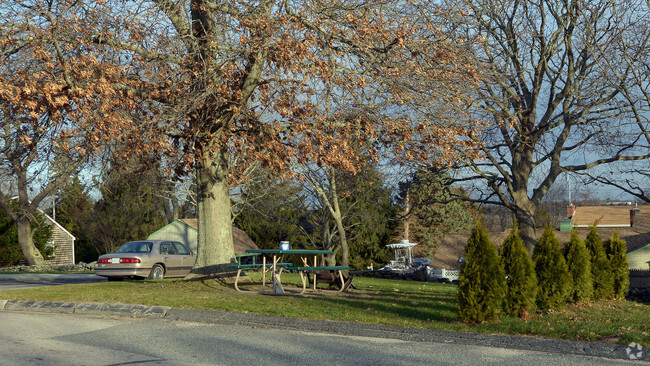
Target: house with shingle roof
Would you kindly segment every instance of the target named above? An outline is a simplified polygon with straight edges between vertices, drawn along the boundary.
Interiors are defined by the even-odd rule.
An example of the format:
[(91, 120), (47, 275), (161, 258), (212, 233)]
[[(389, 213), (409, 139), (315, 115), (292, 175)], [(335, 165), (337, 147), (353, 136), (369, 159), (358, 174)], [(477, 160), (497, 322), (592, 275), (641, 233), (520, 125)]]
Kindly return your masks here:
[[(626, 241), (629, 265), (629, 269), (634, 269), (648, 271), (650, 263), (650, 204), (637, 207), (623, 206), (605, 206), (577, 207), (571, 219), (580, 237), (584, 240), (589, 232), (589, 227), (595, 223), (602, 240), (607, 240), (617, 231), (620, 238)], [(460, 259), (464, 254), (464, 248), (471, 234), (447, 234), (438, 248), (429, 267), (439, 269), (460, 269)], [(496, 246), (500, 247), (509, 233), (505, 232), (490, 232), (489, 237)], [(557, 231), (556, 235), (562, 246), (568, 242), (571, 233)], [(542, 230), (538, 228), (537, 235), (541, 236)]]
[(52, 233), (47, 245), (54, 248), (54, 253), (53, 258), (46, 260), (46, 264), (51, 265), (75, 265), (75, 252), (74, 243), (76, 238), (53, 218), (39, 210), (41, 214), (45, 217), (45, 221), (52, 229)]
[[(629, 206), (589, 206), (585, 207), (577, 207), (574, 214), (571, 218), (573, 224), (581, 235), (580, 236), (584, 238), (590, 226), (595, 224), (598, 229), (599, 234), (603, 240), (608, 240), (615, 232), (619, 233), (620, 238), (626, 241), (628, 257), (629, 269), (644, 270), (648, 270), (650, 265), (650, 206), (633, 207)], [(560, 239), (561, 243), (567, 241)]]
[[(198, 237), (198, 219), (178, 219), (154, 232), (147, 238), (150, 240), (169, 240), (178, 241), (186, 245), (192, 252), (197, 253)], [(247, 249), (260, 249), (245, 232), (234, 226), (232, 228), (235, 254), (244, 254)]]
[[(51, 235), (46, 245), (54, 249), (52, 257), (44, 262), (48, 265), (75, 265), (75, 249), (74, 245), (76, 238), (70, 232), (57, 222), (55, 218), (47, 214), (38, 207), (37, 211), (44, 219), (45, 224), (51, 227)], [(11, 198), (11, 200), (18, 200), (17, 196)]]
[(627, 228), (633, 226), (636, 213), (641, 210), (630, 206), (585, 206), (583, 207), (575, 207), (571, 210), (567, 210), (569, 214), (573, 211), (569, 217), (573, 223), (573, 227), (580, 228), (587, 228), (595, 224), (599, 228)]

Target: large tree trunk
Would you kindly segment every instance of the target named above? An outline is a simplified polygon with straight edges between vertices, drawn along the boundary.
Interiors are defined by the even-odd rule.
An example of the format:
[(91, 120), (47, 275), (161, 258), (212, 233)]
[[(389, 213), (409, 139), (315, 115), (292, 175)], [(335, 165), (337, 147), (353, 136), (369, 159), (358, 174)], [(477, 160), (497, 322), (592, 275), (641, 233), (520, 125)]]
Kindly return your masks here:
[(528, 251), (531, 256), (537, 241), (536, 234), (536, 226), (535, 219), (534, 215), (524, 210), (516, 210), (515, 213), (515, 217), (518, 221), (519, 225), (520, 234)]
[(528, 251), (531, 256), (537, 240), (536, 235), (536, 221), (535, 214), (537, 210), (537, 206), (528, 197), (526, 190), (524, 189), (518, 191), (513, 194), (514, 214), (519, 226), (521, 237)]
[(341, 265), (345, 266), (349, 266), (349, 248), (345, 229), (341, 215), (338, 206), (338, 200), (335, 200), (336, 214), (333, 215), (336, 223), (339, 234), (340, 241), (341, 247)]
[(197, 157), (196, 171), (197, 175), (198, 232), (197, 262), (192, 271), (195, 274), (209, 274), (225, 269), (225, 264), (230, 263), (234, 256), (231, 214), (231, 205), (228, 180), (228, 173), (227, 156), (224, 150), (207, 153), (202, 157)]
[(26, 259), (29, 265), (45, 265), (45, 260), (40, 252), (36, 247), (33, 241), (33, 233), (30, 221), (27, 217), (23, 216), (17, 220), (18, 239), (22, 252)]
[[(519, 224), (520, 234), (528, 251), (531, 256), (537, 240), (536, 235), (536, 220), (535, 215), (537, 211), (539, 200), (529, 198), (529, 184), (534, 167), (533, 159), (534, 151), (531, 146), (512, 150), (513, 159), (512, 186), (511, 194), (514, 207), (509, 207), (514, 213), (515, 217)], [(526, 126), (534, 125), (534, 111), (529, 117), (530, 121)]]
[(11, 215), (17, 225), (18, 239), (22, 252), (29, 265), (45, 265), (45, 260), (40, 252), (36, 247), (33, 240), (33, 231), (31, 225), (30, 204), (37, 208), (38, 202), (30, 202), (28, 195), (28, 186), (27, 169), (23, 169), (17, 171), (18, 191), (18, 203), (19, 207), (18, 212)]
[(339, 204), (336, 180), (335, 174), (331, 168), (329, 174), (332, 198), (330, 202), (325, 195), (327, 204), (332, 216), (336, 223), (340, 241), (341, 249), (341, 265), (345, 266), (349, 266), (349, 247), (347, 241), (346, 231), (343, 222), (343, 218)]

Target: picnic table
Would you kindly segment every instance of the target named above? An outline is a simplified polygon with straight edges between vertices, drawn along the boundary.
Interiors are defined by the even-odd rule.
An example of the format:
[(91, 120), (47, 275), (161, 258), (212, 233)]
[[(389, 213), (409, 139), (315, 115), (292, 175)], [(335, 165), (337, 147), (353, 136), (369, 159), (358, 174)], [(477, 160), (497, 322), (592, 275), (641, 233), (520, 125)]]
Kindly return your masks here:
[[(257, 261), (258, 254), (245, 253), (247, 254), (239, 254), (235, 256), (237, 263), (228, 265), (228, 268), (237, 269), (237, 273), (236, 278), (234, 284), (235, 289), (239, 292), (242, 292), (238, 285), (239, 280), (243, 271), (245, 270), (262, 269), (262, 288), (264, 289), (266, 282), (266, 272), (270, 271), (273, 264), (271, 263), (267, 263), (264, 257), (261, 263)], [(285, 267), (291, 265), (291, 263), (275, 263), (275, 268), (281, 267)]]
[[(349, 266), (318, 266), (318, 255), (334, 254), (332, 250), (291, 249), (284, 250), (279, 249), (247, 249), (246, 254), (262, 255), (262, 264), (247, 265), (243, 264), (231, 265), (231, 268), (238, 268), (238, 274), (235, 283), (235, 288), (239, 290), (237, 284), (240, 272), (245, 269), (256, 268), (262, 268), (262, 273), (263, 290), (265, 286), (265, 277), (267, 270), (271, 272), (274, 294), (283, 294), (284, 290), (281, 283), (281, 274), (283, 269), (298, 271), (300, 275), (302, 284), (302, 289), (301, 294), (305, 292), (307, 279), (304, 273), (314, 272), (314, 290), (316, 290), (316, 278), (315, 271), (326, 270), (335, 271), (341, 279), (341, 286), (340, 291), (345, 289), (342, 271), (349, 270)], [(282, 262), (284, 256), (300, 256), (301, 265), (296, 266), (291, 263)], [(266, 263), (266, 255), (272, 255), (273, 258), (271, 263)]]

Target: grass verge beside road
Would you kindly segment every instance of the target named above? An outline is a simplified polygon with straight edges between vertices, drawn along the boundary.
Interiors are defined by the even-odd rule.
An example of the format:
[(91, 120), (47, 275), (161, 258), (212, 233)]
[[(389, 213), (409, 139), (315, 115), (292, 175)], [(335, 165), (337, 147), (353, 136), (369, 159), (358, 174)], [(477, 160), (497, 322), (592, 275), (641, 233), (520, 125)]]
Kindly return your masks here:
[[(231, 278), (215, 279), (107, 282), (0, 291), (0, 299), (17, 300), (67, 302), (95, 302), (124, 303), (239, 312), (246, 312), (279, 316), (391, 325), (405, 327), (489, 333), (514, 334), (576, 340), (585, 340), (619, 344), (638, 343), (645, 347), (650, 347), (650, 305), (624, 301), (604, 301), (566, 306), (564, 310), (557, 312), (539, 312), (526, 319), (503, 317), (499, 321), (473, 325), (459, 323), (456, 313), (456, 285), (380, 279), (356, 277), (354, 281), (356, 288), (346, 293), (319, 293), (300, 296), (273, 296), (239, 293), (234, 290)], [(283, 282), (295, 287), (300, 283), (297, 274), (283, 274)]]

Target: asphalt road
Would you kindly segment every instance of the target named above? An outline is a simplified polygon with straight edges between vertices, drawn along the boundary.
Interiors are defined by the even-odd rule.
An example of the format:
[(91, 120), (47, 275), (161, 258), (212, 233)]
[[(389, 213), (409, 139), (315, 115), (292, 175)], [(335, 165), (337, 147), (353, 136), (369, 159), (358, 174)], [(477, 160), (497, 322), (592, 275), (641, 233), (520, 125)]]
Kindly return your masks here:
[(0, 365), (200, 365), (366, 365), (370, 366), (393, 365), (497, 365), (501, 366), (520, 365), (633, 365), (631, 361), (617, 360), (600, 357), (454, 343), (413, 341), (370, 336), (356, 336), (252, 325), (196, 322), (158, 318), (123, 318), (0, 311)]
[[(0, 292), (0, 338), (12, 338), (17, 329), (26, 324), (28, 330), (50, 318), (68, 325), (47, 327), (59, 330), (43, 338), (62, 337), (78, 346), (83, 345), (107, 350), (154, 357), (148, 360), (168, 364), (279, 364), (389, 365), (428, 363), (432, 364), (503, 365), (539, 364), (550, 365), (650, 364), (650, 350), (643, 350), (639, 360), (629, 360), (627, 347), (596, 343), (567, 341), (518, 336), (475, 334), (342, 322), (298, 319), (239, 313), (124, 304), (33, 302), (3, 300)], [(46, 275), (41, 282), (45, 285), (102, 280), (96, 276), (68, 277), (78, 275)], [(20, 282), (30, 286), (38, 282), (34, 279), (17, 278), (9, 279), (0, 275), (0, 290), (3, 283)], [(77, 327), (76, 322), (93, 316), (91, 323), (104, 324), (98, 329), (85, 331), (84, 325)], [(198, 344), (204, 344), (207, 353), (200, 359), (186, 358), (197, 352)], [(104, 333), (125, 326), (125, 334), (107, 337)], [(118, 364), (126, 362), (145, 362), (144, 359), (126, 361), (129, 356), (120, 362), (106, 363), (77, 363), (82, 364)], [(42, 359), (54, 362), (41, 364), (64, 365), (44, 354)], [(132, 333), (138, 335), (123, 345), (120, 340)], [(197, 338), (183, 346), (183, 338), (190, 335)], [(6, 317), (25, 315), (25, 320), (10, 320)], [(5, 357), (0, 346), (0, 365), (17, 363), (2, 363)], [(216, 351), (220, 349), (239, 350), (232, 354)], [(307, 358), (302, 356), (304, 349), (310, 350)], [(8, 344), (4, 339), (0, 339), (0, 344)], [(169, 349), (178, 356), (170, 356)], [(402, 358), (410, 362), (401, 363)]]

